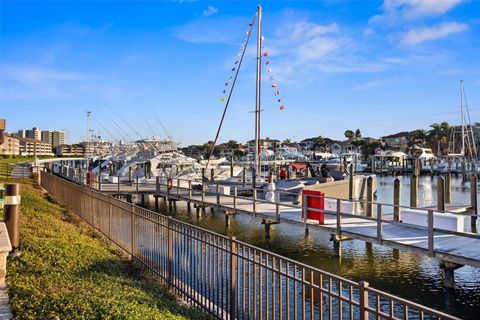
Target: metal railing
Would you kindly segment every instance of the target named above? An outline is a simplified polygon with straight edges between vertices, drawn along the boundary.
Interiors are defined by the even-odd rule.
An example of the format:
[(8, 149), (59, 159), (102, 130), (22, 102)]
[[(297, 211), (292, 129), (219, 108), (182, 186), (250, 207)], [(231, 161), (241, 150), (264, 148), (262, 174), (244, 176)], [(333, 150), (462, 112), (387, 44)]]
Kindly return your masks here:
[(231, 237), (224, 236), (103, 194), (42, 171), (41, 176), (42, 186), (50, 193), (61, 200), (67, 207), (130, 254), (139, 262), (155, 274), (179, 296), (191, 305), (202, 309), (216, 318), (225, 319), (367, 319), (372, 317), (387, 319), (457, 319), (451, 316), (372, 288), (364, 281), (357, 283), (256, 247)]
[(18, 165), (7, 163), (0, 163), (0, 177), (3, 178), (30, 178), (32, 175), (32, 167), (30, 166)]

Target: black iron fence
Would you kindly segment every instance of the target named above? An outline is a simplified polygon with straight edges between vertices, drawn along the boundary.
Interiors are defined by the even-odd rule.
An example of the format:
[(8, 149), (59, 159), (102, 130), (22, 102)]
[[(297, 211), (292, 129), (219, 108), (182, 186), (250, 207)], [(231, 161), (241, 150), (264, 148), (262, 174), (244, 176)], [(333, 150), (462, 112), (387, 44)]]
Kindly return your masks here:
[(191, 305), (202, 309), (216, 318), (225, 319), (418, 319), (457, 319), (446, 314), (372, 288), (364, 281), (357, 283), (256, 247), (230, 237), (224, 236), (120, 200), (47, 173), (41, 172), (41, 185), (74, 212), (130, 254), (139, 262), (154, 273), (179, 296)]

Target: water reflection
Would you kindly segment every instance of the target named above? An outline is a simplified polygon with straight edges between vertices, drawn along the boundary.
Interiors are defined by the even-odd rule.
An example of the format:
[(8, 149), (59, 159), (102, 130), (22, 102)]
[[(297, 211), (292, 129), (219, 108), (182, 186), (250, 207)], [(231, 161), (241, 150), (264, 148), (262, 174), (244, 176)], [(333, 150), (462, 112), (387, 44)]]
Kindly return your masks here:
[[(342, 258), (334, 257), (333, 245), (327, 232), (312, 229), (307, 237), (302, 226), (283, 223), (271, 227), (270, 238), (266, 240), (264, 227), (259, 219), (243, 214), (239, 214), (230, 218), (230, 227), (226, 225), (224, 215), (207, 211), (198, 218), (195, 211), (189, 212), (183, 203), (178, 203), (174, 217), (226, 235), (234, 236), (238, 239), (332, 273), (357, 281), (364, 280), (369, 282), (371, 286), (413, 301), (468, 319), (477, 319), (480, 311), (480, 268), (464, 267), (455, 270), (455, 289), (443, 289), (443, 274), (437, 260), (411, 253), (392, 249), (355, 240), (342, 242)], [(419, 178), (419, 206), (436, 205), (436, 177), (425, 176)], [(383, 203), (393, 203), (393, 177), (379, 177), (376, 200)], [(461, 179), (452, 178), (452, 202), (469, 204), (470, 200), (470, 191), (468, 183), (462, 184)], [(409, 205), (409, 177), (399, 177), (402, 185), (402, 195), (401, 204)], [(162, 202), (161, 212), (166, 212), (166, 208)], [(466, 224), (470, 225), (470, 219), (466, 219)]]

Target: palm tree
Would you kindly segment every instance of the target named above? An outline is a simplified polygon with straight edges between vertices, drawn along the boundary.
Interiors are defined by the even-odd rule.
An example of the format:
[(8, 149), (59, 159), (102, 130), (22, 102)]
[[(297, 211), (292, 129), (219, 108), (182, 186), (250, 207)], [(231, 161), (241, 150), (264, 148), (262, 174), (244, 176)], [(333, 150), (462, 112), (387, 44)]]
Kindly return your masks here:
[(448, 142), (448, 137), (450, 129), (450, 125), (446, 121), (441, 123), (433, 123), (431, 126), (430, 124), (431, 130), (428, 131), (426, 139), (433, 150), (436, 146), (438, 155), (441, 155), (442, 151), (442, 146), (445, 148)]
[(314, 145), (314, 150), (320, 150), (326, 148), (327, 144), (325, 140), (322, 136), (318, 136), (315, 140)]
[(350, 140), (351, 139), (355, 136), (355, 133), (351, 130), (346, 130), (344, 134), (346, 138)]

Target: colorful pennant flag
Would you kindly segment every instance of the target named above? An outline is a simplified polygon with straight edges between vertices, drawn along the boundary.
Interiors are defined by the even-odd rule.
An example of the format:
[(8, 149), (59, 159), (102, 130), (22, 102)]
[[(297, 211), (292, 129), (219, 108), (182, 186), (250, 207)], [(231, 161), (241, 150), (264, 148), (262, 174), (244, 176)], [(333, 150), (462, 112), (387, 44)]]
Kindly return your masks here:
[(265, 57), (269, 56), (268, 55), (268, 53), (266, 52), (262, 55)]
[(269, 65), (270, 61), (268, 60), (264, 63), (267, 65)]
[(272, 88), (276, 88), (278, 86), (276, 84), (272, 84)]
[(283, 105), (279, 107), (280, 110), (284, 110), (285, 108)]

